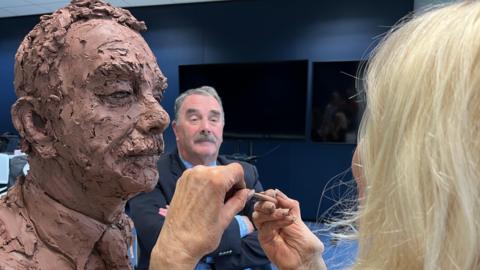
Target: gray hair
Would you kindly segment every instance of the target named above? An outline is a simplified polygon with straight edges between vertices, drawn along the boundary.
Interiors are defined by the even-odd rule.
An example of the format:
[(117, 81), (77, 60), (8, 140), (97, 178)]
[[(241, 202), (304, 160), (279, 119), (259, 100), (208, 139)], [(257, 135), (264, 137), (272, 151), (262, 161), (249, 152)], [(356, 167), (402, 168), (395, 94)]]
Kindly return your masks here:
[(202, 86), (202, 87), (190, 89), (186, 91), (176, 98), (174, 106), (175, 121), (178, 121), (178, 114), (181, 107), (186, 97), (193, 95), (211, 96), (212, 97), (216, 99), (220, 106), (221, 110), (221, 119), (223, 123), (224, 121), (224, 112), (222, 102), (217, 92), (213, 87), (209, 86)]

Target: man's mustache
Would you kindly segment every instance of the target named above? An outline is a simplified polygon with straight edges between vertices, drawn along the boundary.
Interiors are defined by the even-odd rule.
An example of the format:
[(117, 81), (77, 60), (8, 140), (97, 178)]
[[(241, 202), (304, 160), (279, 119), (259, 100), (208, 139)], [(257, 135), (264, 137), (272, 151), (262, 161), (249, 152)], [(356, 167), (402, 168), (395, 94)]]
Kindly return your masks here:
[(217, 140), (216, 137), (211, 134), (202, 133), (198, 133), (194, 138), (194, 143), (207, 142), (216, 143)]

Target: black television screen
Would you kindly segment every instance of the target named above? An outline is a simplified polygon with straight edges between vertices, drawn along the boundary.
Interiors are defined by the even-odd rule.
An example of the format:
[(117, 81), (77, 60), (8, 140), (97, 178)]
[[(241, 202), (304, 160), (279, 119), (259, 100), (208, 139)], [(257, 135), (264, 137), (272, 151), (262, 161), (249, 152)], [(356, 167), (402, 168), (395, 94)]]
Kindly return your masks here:
[(313, 83), (312, 88), (313, 92), (312, 103), (312, 122), (311, 139), (314, 141), (330, 143), (356, 143), (358, 129), (364, 109), (364, 104), (358, 94), (359, 90), (355, 88), (362, 85), (356, 83), (356, 79), (358, 75), (359, 67), (363, 67), (363, 61), (338, 61), (334, 62), (313, 62)]
[(308, 60), (296, 60), (292, 61), (253, 63), (206, 64), (194, 65), (179, 65), (179, 84), (180, 92), (206, 85), (214, 87), (217, 91), (222, 100), (225, 114), (224, 138), (262, 138), (285, 139), (305, 139), (308, 68)]

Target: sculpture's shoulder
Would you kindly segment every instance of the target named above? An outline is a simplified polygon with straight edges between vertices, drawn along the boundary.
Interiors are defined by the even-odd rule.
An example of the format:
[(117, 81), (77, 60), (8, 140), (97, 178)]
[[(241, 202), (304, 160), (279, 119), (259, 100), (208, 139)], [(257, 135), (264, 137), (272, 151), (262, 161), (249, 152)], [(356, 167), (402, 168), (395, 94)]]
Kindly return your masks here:
[(32, 223), (29, 219), (23, 201), (23, 197), (20, 185), (15, 185), (9, 190), (7, 194), (0, 198), (0, 270), (15, 269), (39, 269), (33, 259), (34, 254), (38, 240)]

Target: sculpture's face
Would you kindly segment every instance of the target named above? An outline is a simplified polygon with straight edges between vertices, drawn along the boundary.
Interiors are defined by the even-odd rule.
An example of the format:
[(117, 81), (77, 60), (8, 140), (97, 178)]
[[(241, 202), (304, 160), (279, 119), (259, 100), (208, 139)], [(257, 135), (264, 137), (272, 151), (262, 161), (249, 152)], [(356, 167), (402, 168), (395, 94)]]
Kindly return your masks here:
[(86, 186), (93, 185), (100, 190), (107, 189), (134, 192), (149, 190), (155, 186), (158, 176), (156, 165), (157, 157), (163, 150), (163, 142), (162, 133), (169, 123), (168, 115), (159, 104), (162, 97), (166, 81), (157, 64), (153, 54), (141, 36), (134, 31), (111, 20), (97, 19), (73, 24), (68, 31), (65, 42), (65, 52), (59, 68), (59, 74), (63, 83), (62, 108), (57, 121), (54, 121), (56, 136), (60, 143), (57, 147), (58, 155), (69, 162), (69, 166), (78, 170), (87, 180)]

